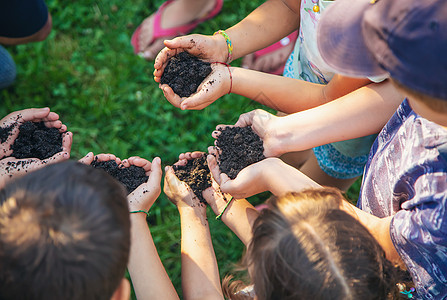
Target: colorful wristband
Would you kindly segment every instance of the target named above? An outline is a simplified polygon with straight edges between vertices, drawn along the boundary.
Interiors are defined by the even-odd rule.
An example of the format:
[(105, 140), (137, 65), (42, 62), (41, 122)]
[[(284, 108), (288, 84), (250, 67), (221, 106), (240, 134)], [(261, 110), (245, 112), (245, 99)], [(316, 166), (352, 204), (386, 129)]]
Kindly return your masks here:
[(130, 213), (140, 213), (141, 212), (146, 214), (148, 218), (149, 216), (149, 212), (148, 212), (144, 210), (138, 210), (134, 211), (130, 211)]
[(216, 220), (221, 220), (222, 217), (225, 212), (230, 204), (234, 198), (235, 197), (231, 197), (231, 198), (226, 204), (222, 212), (217, 216), (216, 215)]
[(233, 57), (233, 46), (231, 41), (227, 33), (223, 30), (218, 30), (218, 31), (213, 34), (213, 35), (220, 34), (224, 37), (228, 48), (228, 54), (226, 63), (230, 63), (232, 61)]

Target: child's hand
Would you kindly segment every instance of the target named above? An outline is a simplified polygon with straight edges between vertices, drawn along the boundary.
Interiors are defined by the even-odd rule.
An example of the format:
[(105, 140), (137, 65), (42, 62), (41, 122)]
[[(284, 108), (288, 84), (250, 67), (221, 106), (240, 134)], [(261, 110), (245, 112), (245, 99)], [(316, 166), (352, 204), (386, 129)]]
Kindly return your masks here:
[(226, 62), (228, 54), (228, 51), (225, 39), (221, 35), (209, 36), (195, 34), (175, 38), (171, 40), (166, 40), (165, 43), (166, 48), (162, 49), (155, 59), (154, 68), (155, 68), (154, 75), (154, 80), (160, 83), (161, 77), (169, 59), (179, 53), (185, 51), (205, 61), (212, 62)]
[(149, 177), (147, 182), (140, 185), (127, 197), (130, 211), (144, 210), (148, 211), (161, 193), (161, 180), (162, 176), (161, 163), (161, 159), (157, 157), (153, 159), (152, 163), (145, 159), (135, 156), (122, 161), (122, 165), (127, 168), (133, 165), (143, 168)]
[(121, 159), (112, 154), (99, 154), (95, 156), (94, 156), (93, 152), (89, 152), (88, 154), (79, 160), (79, 162), (84, 164), (89, 165), (96, 159), (97, 161), (102, 162), (113, 160), (119, 165), (120, 163), (121, 165)]
[(211, 65), (212, 71), (203, 81), (197, 90), (197, 92), (188, 97), (181, 98), (166, 84), (160, 85), (167, 100), (173, 105), (184, 110), (200, 110), (206, 107), (230, 91), (231, 80), (230, 77), (230, 69), (224, 65), (215, 63)]
[[(8, 138), (4, 142), (0, 144), (0, 159), (11, 155), (13, 151), (11, 148), (19, 134), (19, 126), (27, 121), (36, 122), (43, 121), (48, 128), (57, 128), (61, 133), (65, 133), (62, 145), (62, 154), (57, 157), (67, 157), (68, 160), (71, 147), (72, 134), (67, 132), (67, 126), (63, 124), (59, 119), (59, 115), (53, 112), (51, 112), (49, 108), (31, 108), (11, 113), (2, 119), (0, 121), (0, 127), (5, 128), (12, 125), (13, 127)], [(68, 154), (68, 158), (65, 154), (66, 151)]]
[[(193, 208), (206, 211), (206, 205), (200, 202), (200, 201), (188, 185), (184, 182), (179, 180), (174, 171), (172, 167), (168, 166), (165, 169), (164, 192), (171, 202), (175, 204), (178, 209), (185, 208)], [(175, 165), (182, 165), (186, 164), (188, 159), (196, 158), (203, 154), (199, 152), (194, 152), (192, 153), (180, 154), (179, 160)]]
[(268, 179), (266, 176), (271, 164), (272, 160), (279, 160), (276, 158), (271, 158), (265, 159), (257, 163), (251, 165), (241, 170), (235, 179), (231, 180), (225, 173), (222, 173), (217, 163), (218, 155), (218, 150), (214, 147), (209, 147), (209, 154), (207, 158), (208, 164), (213, 177), (219, 186), (221, 191), (225, 193), (231, 194), (234, 198), (239, 199), (246, 198), (265, 191), (269, 190)]
[[(18, 159), (13, 157), (7, 157), (0, 160), (0, 189), (4, 187), (7, 182), (15, 177), (19, 176), (24, 175), (29, 172), (45, 167), (46, 165), (63, 161), (69, 159), (70, 155), (69, 152), (61, 151), (46, 159), (42, 160), (35, 158), (22, 159)], [(71, 139), (71, 135), (66, 135), (65, 139), (70, 141), (66, 142), (71, 144)]]
[[(261, 109), (257, 109), (250, 112), (240, 115), (238, 120), (234, 126), (239, 127), (245, 127), (250, 126), (257, 135), (262, 139), (264, 148), (264, 153), (263, 153), (265, 157), (277, 157), (283, 154), (281, 146), (281, 142), (278, 138), (276, 128), (280, 118)], [(229, 126), (231, 127), (231, 125), (219, 125), (215, 128), (218, 129), (212, 133), (213, 138), (217, 139), (220, 134), (219, 129)]]

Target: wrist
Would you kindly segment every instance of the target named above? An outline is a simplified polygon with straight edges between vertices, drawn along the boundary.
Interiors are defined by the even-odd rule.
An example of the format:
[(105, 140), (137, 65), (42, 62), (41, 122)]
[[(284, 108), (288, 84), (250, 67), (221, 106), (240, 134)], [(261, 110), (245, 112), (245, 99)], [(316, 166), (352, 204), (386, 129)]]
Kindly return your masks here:
[(228, 49), (225, 38), (221, 35), (220, 34), (216, 34), (211, 37), (214, 41), (214, 49), (217, 49), (216, 61), (218, 62), (225, 63), (227, 62), (228, 54)]
[[(231, 39), (227, 33), (223, 30), (219, 30), (214, 33), (214, 36), (219, 36), (221, 37), (217, 40), (219, 41), (219, 45), (217, 49), (221, 49), (220, 54), (220, 56), (221, 62), (229, 64), (233, 61), (233, 45)], [(224, 56), (221, 54), (225, 53), (226, 51), (226, 55)]]

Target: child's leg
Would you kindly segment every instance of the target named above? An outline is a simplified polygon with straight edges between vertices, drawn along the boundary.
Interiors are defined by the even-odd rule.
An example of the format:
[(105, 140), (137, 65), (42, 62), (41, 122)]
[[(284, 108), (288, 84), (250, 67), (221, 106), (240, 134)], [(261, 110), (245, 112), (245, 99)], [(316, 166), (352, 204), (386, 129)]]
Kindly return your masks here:
[(9, 53), (8, 53), (6, 49), (1, 46), (0, 47), (0, 89), (1, 89), (5, 88), (13, 83), (16, 77), (16, 68), (13, 60)]
[(336, 187), (345, 192), (356, 180), (358, 176), (353, 178), (345, 179), (336, 178), (329, 175), (322, 170), (319, 165), (316, 157), (312, 150), (308, 160), (304, 163), (300, 169), (300, 171), (318, 183), (323, 186), (329, 186)]

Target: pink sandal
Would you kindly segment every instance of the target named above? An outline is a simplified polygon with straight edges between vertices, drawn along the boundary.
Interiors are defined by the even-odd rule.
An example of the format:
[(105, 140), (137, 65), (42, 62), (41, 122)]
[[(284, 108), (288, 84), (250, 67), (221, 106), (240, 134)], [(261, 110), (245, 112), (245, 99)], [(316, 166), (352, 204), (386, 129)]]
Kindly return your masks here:
[[(275, 43), (263, 49), (259, 50), (254, 53), (254, 55), (256, 59), (262, 56), (278, 50), (290, 44), (294, 44), (298, 36), (298, 31), (294, 31), (294, 32)], [(284, 71), (285, 63), (277, 69), (270, 72), (267, 73), (269, 73), (277, 75), (282, 75), (283, 71)]]
[[(153, 35), (152, 39), (149, 44), (153, 43), (157, 39), (164, 36), (168, 37), (175, 36), (186, 35), (194, 29), (200, 24), (216, 16), (221, 10), (223, 6), (223, 0), (216, 0), (216, 5), (205, 17), (197, 19), (187, 24), (167, 29), (161, 28), (161, 16), (165, 8), (175, 0), (168, 0), (162, 4), (156, 12), (154, 16), (153, 27)], [(140, 24), (134, 32), (131, 39), (131, 44), (133, 47), (135, 55), (140, 52), (139, 45), (139, 39), (141, 28)]]

